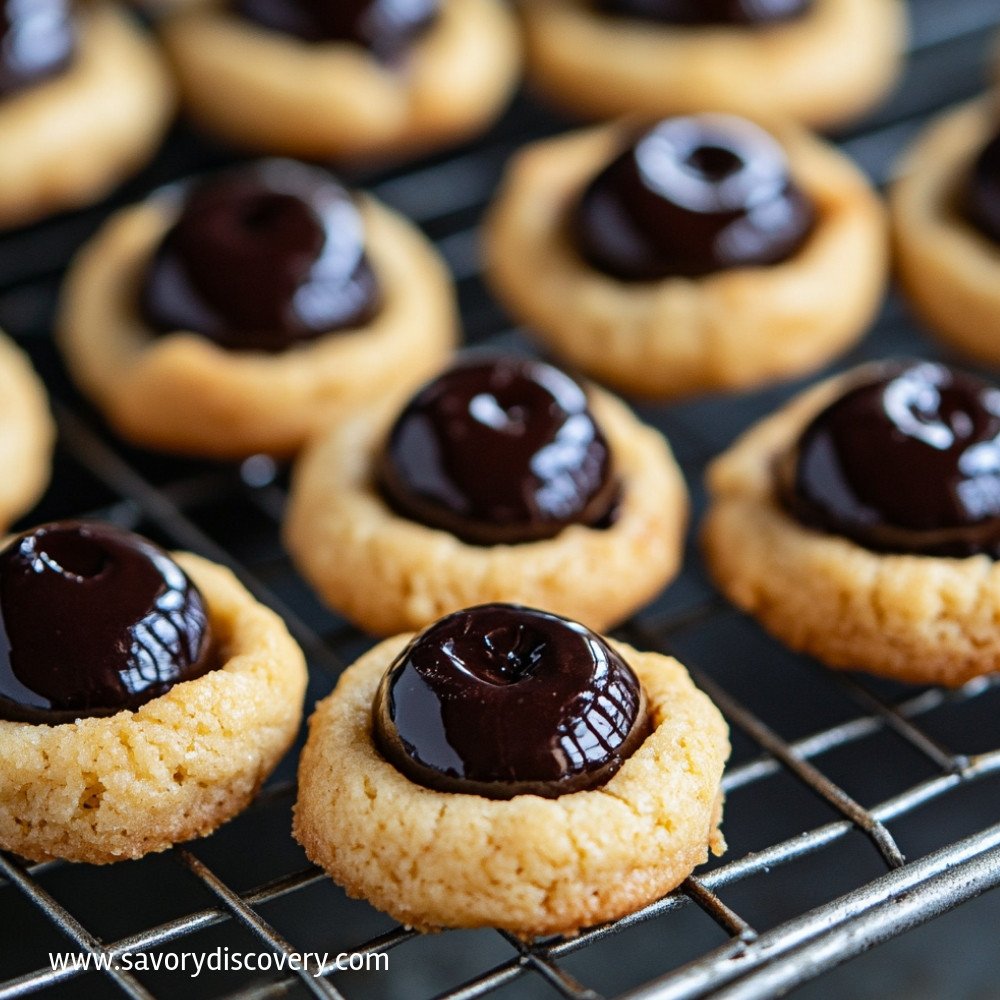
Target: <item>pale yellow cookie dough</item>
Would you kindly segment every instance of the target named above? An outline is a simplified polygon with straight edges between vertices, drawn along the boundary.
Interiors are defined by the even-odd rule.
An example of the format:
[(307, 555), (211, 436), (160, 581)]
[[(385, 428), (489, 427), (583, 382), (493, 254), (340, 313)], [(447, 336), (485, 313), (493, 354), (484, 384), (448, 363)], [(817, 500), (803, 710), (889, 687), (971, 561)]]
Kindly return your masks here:
[(0, 721), (0, 847), (33, 860), (56, 858), (100, 864), (139, 857), (210, 832), (245, 808), (289, 747), (298, 731), (306, 682), (305, 659), (278, 616), (257, 602), (225, 568), (189, 554), (176, 554), (175, 559), (199, 587), (205, 599), (222, 666), (200, 677), (180, 684), (136, 710), (54, 726)]
[(454, 143), (485, 128), (501, 111), (516, 84), (520, 65), (520, 45), (513, 16), (499, 0), (443, 0), (438, 20), (414, 45), (401, 69), (386, 68), (361, 47), (346, 43), (311, 44), (258, 26), (222, 9), (221, 2), (183, 9), (165, 19), (161, 33), (177, 73), (187, 110), (205, 127), (234, 142), (253, 149), (311, 158), (344, 158), (416, 152)]
[(567, 932), (619, 917), (667, 894), (712, 852), (722, 854), (720, 778), (729, 749), (727, 726), (716, 708), (694, 685), (678, 661), (655, 653), (641, 653), (621, 643), (610, 643), (623, 655), (643, 684), (655, 730), (604, 787), (550, 799), (525, 794), (505, 801), (428, 789), (412, 782), (379, 754), (372, 740), (372, 702), (381, 677), (412, 636), (403, 635), (384, 641), (346, 671), (332, 694), (318, 705), (300, 762), (294, 833), (308, 855), (352, 896), (363, 897), (401, 922), (422, 929), (495, 926), (524, 937)]
[(6, 335), (0, 333), (0, 531), (4, 530), (17, 518), (35, 504), (49, 482), (53, 447), (56, 434), (54, 423), (49, 410), (45, 388), (27, 358)]
[(229, 351), (190, 331), (153, 336), (138, 314), (139, 290), (148, 261), (176, 215), (179, 203), (167, 193), (116, 214), (80, 254), (67, 277), (59, 321), (59, 342), (72, 375), (121, 435), (138, 443), (167, 450), (220, 457), (240, 457), (259, 451), (285, 455), (298, 449), (313, 432), (374, 399), (400, 399), (444, 364), (455, 342), (458, 323), (451, 277), (432, 247), (410, 223), (369, 197), (361, 199), (368, 255), (382, 291), (382, 304), (376, 316), (363, 326), (335, 332), (277, 354)]
[(1000, 246), (959, 215), (959, 196), (976, 156), (1000, 128), (1000, 108), (991, 96), (962, 106), (941, 117), (923, 134), (901, 164), (900, 177), (892, 187), (890, 199), (898, 273), (907, 296), (923, 320), (950, 345), (986, 363), (1000, 366)]
[(591, 179), (611, 160), (635, 130), (634, 122), (583, 130), (527, 147), (514, 158), (487, 220), (485, 238), (486, 274), (493, 288), (515, 316), (555, 352), (593, 376), (624, 391), (650, 397), (670, 398), (712, 390), (743, 388), (812, 371), (861, 337), (880, 304), (889, 269), (885, 218), (881, 203), (860, 170), (838, 150), (790, 124), (769, 128), (786, 149), (793, 178), (815, 205), (818, 223), (803, 247), (787, 261), (773, 266), (738, 268), (699, 278), (671, 278), (647, 282), (624, 282), (597, 271), (584, 261), (572, 243), (566, 219)]
[(709, 467), (707, 480), (712, 500), (701, 535), (708, 566), (721, 591), (738, 606), (757, 617), (767, 630), (794, 649), (804, 651), (837, 668), (865, 670), (902, 681), (955, 687), (977, 676), (1000, 670), (1000, 565), (985, 556), (958, 558), (875, 553), (848, 539), (806, 528), (785, 511), (776, 498), (773, 467), (777, 458), (791, 448), (812, 417), (835, 398), (848, 383), (843, 377), (821, 383), (751, 429)]
[(106, 3), (80, 10), (79, 48), (73, 63), (65, 72), (0, 102), (0, 228), (24, 224), (53, 212), (83, 206), (100, 199), (152, 156), (175, 111), (173, 83), (157, 50), (130, 18)]
[(570, 109), (595, 117), (611, 117), (634, 112), (652, 117), (713, 109), (751, 115), (788, 116), (813, 126), (827, 127), (853, 120), (878, 102), (892, 86), (899, 72), (906, 34), (905, 5), (898, 0), (815, 0), (812, 10), (792, 22), (754, 29), (738, 26), (676, 27), (628, 18), (603, 16), (588, 8), (586, 0), (521, 0), (529, 74), (546, 94)]
[(476, 604), (499, 601), (539, 607), (579, 621), (598, 631), (617, 623), (653, 598), (677, 572), (681, 560), (688, 505), (684, 480), (662, 435), (641, 423), (619, 400), (595, 390), (591, 394), (592, 411), (608, 440), (623, 491), (618, 519), (608, 529), (571, 525), (551, 539), (512, 545), (477, 546), (396, 514), (383, 500), (374, 481), (378, 453), (398, 410), (370, 410), (353, 421), (333, 427), (304, 453), (295, 469), (284, 534), (287, 545), (300, 571), (329, 605), (367, 631), (382, 635), (420, 628), (450, 612)]

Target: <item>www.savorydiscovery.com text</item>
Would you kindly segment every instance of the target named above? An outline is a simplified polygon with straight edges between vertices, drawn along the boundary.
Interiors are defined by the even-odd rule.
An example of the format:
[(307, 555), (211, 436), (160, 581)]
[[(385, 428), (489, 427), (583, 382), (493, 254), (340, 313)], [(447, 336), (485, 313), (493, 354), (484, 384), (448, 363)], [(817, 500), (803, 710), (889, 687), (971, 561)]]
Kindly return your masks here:
[(239, 951), (226, 946), (204, 951), (175, 951), (103, 953), (49, 952), (50, 966), (54, 972), (122, 971), (127, 972), (180, 972), (196, 978), (204, 972), (307, 972), (317, 977), (335, 971), (389, 971), (389, 955), (384, 952), (342, 952), (335, 955), (325, 952), (284, 953)]

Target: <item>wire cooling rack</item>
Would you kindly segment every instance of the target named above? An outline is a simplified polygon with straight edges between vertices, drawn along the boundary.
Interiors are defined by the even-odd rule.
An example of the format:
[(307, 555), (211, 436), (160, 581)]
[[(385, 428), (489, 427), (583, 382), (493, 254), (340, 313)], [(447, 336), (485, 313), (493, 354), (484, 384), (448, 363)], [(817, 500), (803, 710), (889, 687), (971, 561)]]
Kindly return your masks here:
[[(307, 862), (289, 833), (294, 753), (247, 813), (210, 838), (142, 861), (103, 868), (52, 863), (33, 866), (0, 854), (0, 999), (20, 996), (241, 997), (534, 997), (753, 998), (777, 995), (1000, 884), (998, 683), (983, 679), (954, 692), (908, 688), (828, 671), (783, 649), (713, 593), (691, 541), (683, 574), (661, 598), (620, 631), (627, 640), (677, 654), (725, 713), (734, 731), (734, 758), (725, 778), (728, 855), (692, 876), (675, 893), (611, 925), (528, 945), (493, 930), (419, 936), (345, 895)], [(70, 255), (114, 208), (177, 176), (230, 161), (231, 154), (178, 126), (155, 164), (107, 205), (0, 237), (0, 322), (28, 348), (50, 385), (61, 431), (54, 483), (30, 521), (80, 514), (103, 517), (231, 566), (256, 594), (283, 615), (311, 661), (310, 700), (328, 693), (336, 676), (371, 641), (323, 609), (296, 575), (280, 546), (279, 527), (286, 499), (286, 471), (260, 455), (236, 466), (181, 461), (134, 451), (114, 439), (69, 387), (49, 341), (56, 292)], [(355, 178), (425, 227), (455, 272), (468, 340), (520, 345), (521, 336), (484, 291), (478, 271), (476, 223), (509, 154), (522, 143), (567, 125), (523, 96), (490, 135), (473, 146), (402, 171)], [(908, 75), (893, 99), (861, 129), (839, 139), (881, 185), (897, 153), (933, 112), (982, 89), (990, 31), (1000, 22), (993, 0), (915, 0)], [(273, 956), (309, 951), (389, 954), (389, 971), (287, 974), (207, 973), (52, 969), (48, 953), (66, 950), (113, 958), (193, 951), (218, 955), (255, 950)], [(786, 387), (641, 411), (670, 437), (700, 510), (703, 465), (739, 431), (800, 387)], [(840, 366), (887, 354), (936, 354), (894, 297), (871, 335)], [(884, 995), (931, 996), (902, 969), (890, 970)], [(976, 996), (996, 996), (989, 974)]]

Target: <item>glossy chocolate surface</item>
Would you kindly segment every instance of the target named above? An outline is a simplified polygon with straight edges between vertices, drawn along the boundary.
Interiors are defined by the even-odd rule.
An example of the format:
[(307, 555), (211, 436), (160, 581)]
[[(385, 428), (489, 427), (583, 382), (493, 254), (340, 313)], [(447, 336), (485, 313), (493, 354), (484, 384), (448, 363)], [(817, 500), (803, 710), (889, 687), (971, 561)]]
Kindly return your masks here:
[(1000, 132), (984, 148), (976, 158), (966, 185), (964, 203), (964, 213), (970, 222), (985, 235), (995, 242), (1000, 243)]
[(918, 361), (881, 366), (858, 376), (860, 381), (814, 418), (791, 453), (778, 466), (779, 491), (787, 508), (805, 525), (846, 537), (877, 551), (960, 557), (983, 553), (996, 559), (1000, 553), (1000, 390), (972, 376), (935, 363)]
[(178, 220), (165, 236), (149, 264), (141, 291), (140, 308), (145, 323), (155, 332), (193, 331), (228, 349), (279, 352), (331, 332), (364, 324), (377, 312), (380, 300), (378, 281), (366, 256), (363, 218), (348, 191), (324, 171), (288, 160), (266, 160), (210, 179), (189, 190)]
[(77, 32), (74, 20), (72, 0), (0, 0), (0, 98), (11, 95), (58, 75), (69, 67), (76, 53)]
[(664, 119), (615, 158), (588, 186), (569, 219), (575, 244), (586, 261), (600, 271), (625, 281), (655, 280), (673, 276), (700, 277), (725, 269), (778, 264), (794, 255), (811, 233), (815, 218), (814, 207), (790, 177), (787, 159), (781, 145), (761, 128), (741, 118), (717, 113)]
[(632, 669), (603, 639), (581, 625), (542, 611), (495, 603), (458, 612), (427, 628), (400, 654), (382, 680), (372, 709), (376, 744), (385, 758), (414, 782), (438, 790), (505, 799), (524, 793), (552, 797), (604, 785), (651, 732), (643, 691)]
[(812, 0), (595, 0), (597, 9), (605, 13), (676, 25), (696, 25), (731, 24), (753, 26), (764, 26), (794, 19), (806, 13), (812, 6)]
[(522, 356), (474, 356), (461, 361), (420, 390), (396, 420), (380, 458), (377, 475), (384, 498), (398, 513), (431, 527), (443, 529), (474, 545), (512, 544), (550, 538), (572, 523), (606, 527), (620, 496), (609, 446), (589, 409), (586, 393), (572, 378), (548, 364)]
[(0, 719), (51, 725), (136, 708), (179, 683), (202, 675), (216, 666), (206, 608), (199, 590), (166, 552), (138, 535), (98, 522), (63, 521), (43, 525), (15, 538), (0, 555)]
[(384, 61), (392, 61), (401, 57), (406, 51), (436, 20), (441, 0), (235, 0), (235, 9), (242, 16), (268, 29), (288, 34), (308, 42), (348, 41), (359, 44)]

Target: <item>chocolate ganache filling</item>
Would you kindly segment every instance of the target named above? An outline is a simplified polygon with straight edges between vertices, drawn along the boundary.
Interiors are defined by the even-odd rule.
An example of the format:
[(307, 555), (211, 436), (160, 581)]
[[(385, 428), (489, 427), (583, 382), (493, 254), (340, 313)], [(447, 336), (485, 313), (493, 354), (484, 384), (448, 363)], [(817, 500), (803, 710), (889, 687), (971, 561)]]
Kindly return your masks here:
[(401, 58), (413, 43), (434, 24), (438, 16), (441, 0), (235, 0), (235, 10), (243, 17), (268, 29), (284, 33), (311, 43), (335, 41), (354, 42), (366, 48), (383, 61), (390, 62)]
[(0, 620), (3, 634), (0, 649), (0, 719), (50, 725), (137, 708), (183, 681), (197, 678), (216, 666), (206, 608), (199, 590), (166, 552), (148, 540), (113, 526), (94, 522), (66, 521), (44, 524), (13, 539), (0, 554)]
[(644, 693), (632, 669), (602, 638), (579, 624), (545, 612), (507, 604), (489, 604), (453, 613), (426, 629), (397, 657), (380, 684), (373, 706), (374, 739), (381, 754), (410, 780), (433, 789), (504, 799), (526, 793), (552, 798), (606, 784), (651, 732)]
[(811, 421), (794, 448), (778, 462), (778, 492), (786, 508), (804, 525), (849, 538), (874, 551), (957, 557), (985, 554), (995, 559), (1000, 555), (1000, 390), (975, 377), (938, 363), (918, 362), (885, 364), (863, 377)]
[(392, 428), (378, 463), (377, 478), (384, 498), (398, 513), (428, 526), (443, 529), (474, 545), (514, 544), (553, 537), (572, 523), (605, 528), (613, 518), (620, 492), (608, 443), (590, 411), (585, 390), (568, 375), (545, 363), (519, 356), (474, 356), (454, 365), (418, 392), (402, 412)]
[(786, 155), (778, 142), (754, 123), (729, 115), (707, 114), (665, 119), (637, 139), (591, 182), (570, 217), (572, 236), (583, 258), (598, 270), (625, 281), (655, 280), (674, 276), (697, 277), (732, 268), (777, 264), (792, 257), (811, 234), (816, 216), (812, 204), (790, 177)]
[(764, 26), (794, 19), (806, 13), (812, 7), (812, 0), (595, 0), (596, 8), (604, 13), (675, 25), (700, 25), (731, 24), (753, 26)]
[(68, 68), (76, 54), (77, 32), (70, 0), (0, 0), (0, 97), (9, 96), (60, 74)]
[(983, 149), (974, 162), (964, 193), (964, 215), (978, 230), (996, 243), (1000, 243), (1000, 132)]
[(188, 331), (200, 334), (228, 349), (279, 352), (329, 333), (365, 323), (377, 313), (380, 300), (379, 284), (366, 255), (363, 217), (349, 192), (324, 170), (285, 160), (269, 160), (229, 172), (196, 185), (187, 195), (177, 221), (166, 234), (148, 266), (140, 296), (140, 310), (146, 324), (156, 333)]

